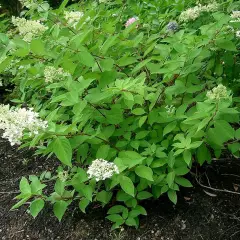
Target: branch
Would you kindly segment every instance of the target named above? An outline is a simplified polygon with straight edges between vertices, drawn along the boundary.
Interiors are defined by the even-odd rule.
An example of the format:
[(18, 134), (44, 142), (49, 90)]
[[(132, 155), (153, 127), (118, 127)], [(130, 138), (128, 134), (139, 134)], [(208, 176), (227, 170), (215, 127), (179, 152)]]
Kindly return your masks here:
[(195, 178), (198, 184), (203, 187), (207, 189), (209, 189), (213, 191), (222, 192), (234, 194), (240, 195), (240, 193), (238, 192), (236, 192), (224, 189), (219, 189), (210, 187), (202, 184), (197, 178), (198, 177)]

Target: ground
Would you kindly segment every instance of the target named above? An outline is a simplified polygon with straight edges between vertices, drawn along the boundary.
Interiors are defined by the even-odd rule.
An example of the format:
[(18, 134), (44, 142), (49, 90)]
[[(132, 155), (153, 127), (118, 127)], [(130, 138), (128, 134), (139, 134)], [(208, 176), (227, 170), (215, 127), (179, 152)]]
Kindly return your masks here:
[(17, 194), (19, 181), (22, 176), (27, 176), (37, 172), (40, 173), (45, 170), (50, 170), (54, 160), (42, 158), (34, 156), (32, 152), (27, 150), (18, 150), (12, 147), (4, 140), (0, 138), (0, 239), (4, 240), (9, 239), (54, 240), (58, 239), (79, 240), (176, 240), (236, 240), (240, 239), (240, 197), (239, 193), (240, 183), (240, 161), (235, 159), (215, 161), (212, 166), (205, 166), (201, 168), (201, 184), (214, 188), (223, 189), (227, 189), (234, 193), (227, 193), (211, 190), (199, 185), (195, 180), (196, 175), (192, 174), (188, 178), (192, 180), (194, 187), (190, 189), (182, 189), (178, 195), (179, 201), (175, 207), (166, 197), (162, 197), (158, 200), (152, 201), (147, 201), (143, 204), (148, 213), (148, 217), (142, 217), (140, 221), (140, 229), (126, 228), (121, 232), (110, 232), (111, 225), (105, 218), (106, 209), (97, 208), (89, 209), (87, 215), (81, 214), (76, 204), (68, 210), (61, 223), (53, 216), (51, 206), (47, 207), (35, 220), (28, 214), (25, 207), (22, 207), (18, 210), (8, 211), (15, 202), (14, 197)]

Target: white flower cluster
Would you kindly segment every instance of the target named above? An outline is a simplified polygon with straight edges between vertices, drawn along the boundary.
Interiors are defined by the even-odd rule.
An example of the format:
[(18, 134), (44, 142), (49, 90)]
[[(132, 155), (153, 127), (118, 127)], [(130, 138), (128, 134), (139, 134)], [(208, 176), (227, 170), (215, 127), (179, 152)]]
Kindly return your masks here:
[(89, 178), (95, 178), (96, 180), (97, 181), (104, 180), (108, 178), (111, 178), (115, 173), (118, 174), (119, 174), (119, 170), (117, 166), (114, 163), (106, 161), (107, 160), (101, 159), (97, 159), (92, 162), (92, 163), (89, 167), (87, 173), (89, 176)]
[(234, 19), (229, 22), (240, 22), (240, 11), (233, 11), (231, 15), (231, 18)]
[(61, 68), (56, 68), (52, 66), (46, 66), (44, 70), (44, 72), (45, 82), (48, 83), (48, 82), (52, 83), (52, 82), (61, 80), (66, 77), (70, 76), (70, 74), (66, 72)]
[(165, 108), (167, 113), (169, 114), (167, 115), (171, 115), (175, 113), (175, 107), (172, 105), (169, 106), (168, 104)]
[(11, 109), (9, 105), (0, 105), (0, 129), (4, 130), (3, 137), (4, 138), (8, 139), (11, 144), (11, 145), (20, 144), (21, 144), (21, 140), (24, 134), (24, 130), (25, 130), (29, 131), (30, 135), (37, 135), (39, 132), (39, 130), (43, 130), (47, 128), (47, 121), (42, 121), (39, 117), (38, 113), (35, 112), (31, 109), (20, 108), (18, 109)]
[(193, 21), (199, 17), (202, 12), (213, 12), (217, 10), (219, 6), (219, 4), (215, 2), (214, 2), (207, 5), (202, 5), (200, 4), (192, 8), (190, 8), (182, 12), (179, 17), (179, 21), (182, 22), (186, 22)]
[(82, 13), (84, 12), (74, 11), (64, 11), (64, 16), (65, 14), (64, 18), (67, 20), (68, 24), (74, 26), (72, 27), (76, 27), (76, 26), (81, 18), (82, 18), (84, 14)]
[(226, 87), (221, 84), (217, 85), (219, 86), (213, 88), (212, 90), (208, 91), (206, 95), (209, 100), (215, 100), (219, 101), (220, 99), (224, 99), (229, 98), (229, 94)]
[(41, 36), (48, 28), (45, 26), (41, 24), (39, 20), (34, 21), (32, 20), (26, 20), (25, 18), (21, 18), (17, 17), (17, 18), (13, 16), (12, 19), (12, 21), (13, 25), (17, 27), (19, 32), (22, 37), (23, 35), (23, 40), (28, 41), (26, 42), (31, 42), (31, 41), (33, 38)]

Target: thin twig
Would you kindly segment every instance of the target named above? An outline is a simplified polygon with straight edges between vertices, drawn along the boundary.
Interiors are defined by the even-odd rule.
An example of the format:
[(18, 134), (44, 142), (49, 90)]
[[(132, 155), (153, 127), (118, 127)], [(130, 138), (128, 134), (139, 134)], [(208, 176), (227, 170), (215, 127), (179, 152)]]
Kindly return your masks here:
[(220, 175), (226, 176), (230, 176), (239, 177), (240, 179), (240, 175), (230, 174), (222, 174)]
[(240, 193), (238, 192), (236, 192), (224, 189), (219, 189), (210, 187), (202, 184), (197, 178), (198, 177), (195, 178), (198, 184), (203, 187), (207, 189), (209, 189), (213, 191), (223, 192), (228, 193), (240, 195)]

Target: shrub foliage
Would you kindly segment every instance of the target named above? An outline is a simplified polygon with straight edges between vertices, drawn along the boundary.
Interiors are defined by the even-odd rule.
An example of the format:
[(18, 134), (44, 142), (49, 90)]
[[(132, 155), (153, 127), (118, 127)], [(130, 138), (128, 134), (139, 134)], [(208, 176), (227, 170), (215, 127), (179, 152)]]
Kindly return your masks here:
[[(32, 107), (43, 120), (48, 122), (48, 127), (37, 131), (22, 129), (22, 147), (35, 148), (38, 155), (57, 156), (56, 171), (43, 173), (39, 176), (23, 177), (20, 183), (20, 194), (15, 198), (19, 200), (12, 208), (17, 208), (31, 200), (30, 212), (35, 218), (47, 202), (52, 203), (55, 216), (61, 220), (68, 207), (73, 201), (77, 201), (82, 212), (93, 202), (98, 202), (103, 206), (111, 203), (112, 207), (108, 210), (107, 218), (114, 223), (113, 229), (125, 224), (137, 227), (139, 223), (138, 216), (147, 214), (145, 209), (140, 205), (142, 200), (159, 197), (166, 192), (171, 201), (176, 205), (179, 187), (192, 187), (190, 181), (184, 177), (190, 170), (193, 163), (202, 164), (227, 154), (239, 157), (240, 142), (239, 115), (239, 25), (240, 13), (231, 11), (238, 10), (240, 3), (236, 1), (205, 3), (194, 7), (190, 1), (89, 1), (77, 3), (66, 8), (68, 1), (64, 0), (58, 9), (52, 10), (46, 2), (23, 1), (26, 7), (22, 11), (22, 19), (14, 18), (10, 29), (0, 34), (1, 54), (0, 68), (1, 78), (4, 84), (6, 75), (15, 88), (11, 95), (14, 108)], [(6, 130), (12, 127), (9, 123), (11, 116), (6, 119), (3, 113), (0, 122), (1, 128)], [(54, 191), (49, 195), (50, 187), (54, 182)]]

